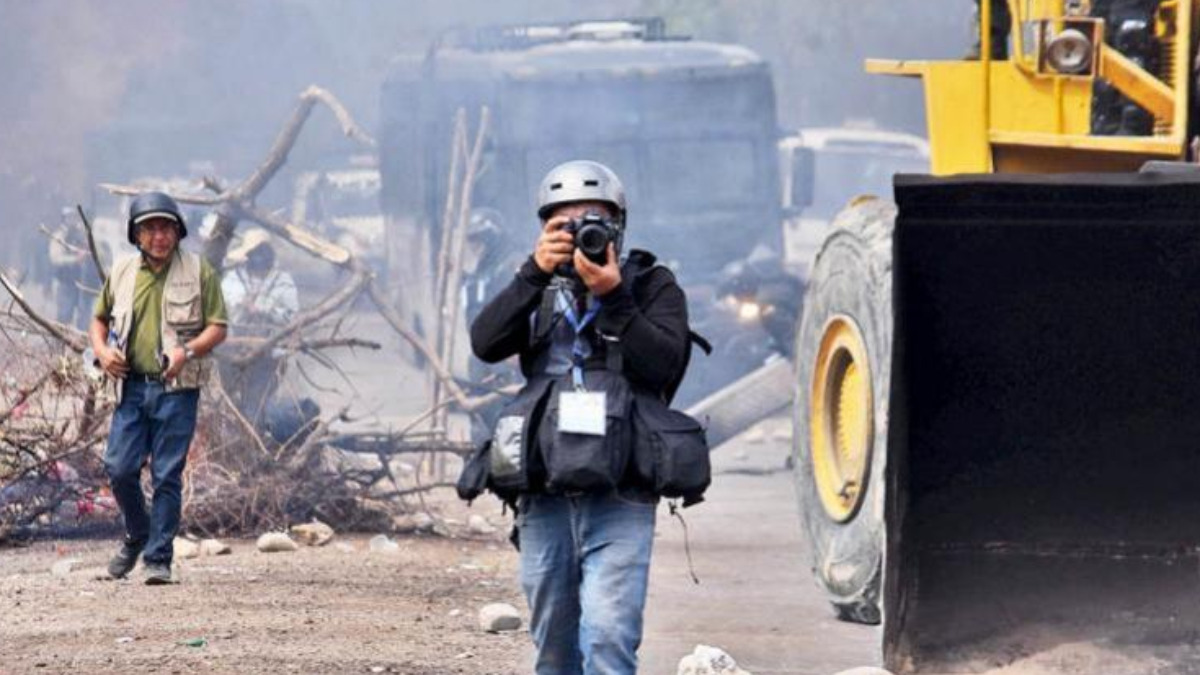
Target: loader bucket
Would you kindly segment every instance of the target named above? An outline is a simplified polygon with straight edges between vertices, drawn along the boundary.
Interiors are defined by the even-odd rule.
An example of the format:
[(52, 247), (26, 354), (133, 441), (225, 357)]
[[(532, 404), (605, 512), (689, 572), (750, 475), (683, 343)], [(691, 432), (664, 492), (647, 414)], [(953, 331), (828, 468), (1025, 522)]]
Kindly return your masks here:
[(1162, 174), (897, 178), (893, 269), (895, 318), (886, 481), (889, 489), (883, 599), (885, 663), (897, 673), (1200, 673), (1200, 178)]

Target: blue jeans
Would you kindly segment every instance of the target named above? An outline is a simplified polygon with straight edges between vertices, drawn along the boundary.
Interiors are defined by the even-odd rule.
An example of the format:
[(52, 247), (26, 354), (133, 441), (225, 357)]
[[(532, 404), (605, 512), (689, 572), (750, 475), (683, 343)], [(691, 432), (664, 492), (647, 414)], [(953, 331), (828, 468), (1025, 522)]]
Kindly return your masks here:
[[(115, 498), (123, 513), (128, 540), (144, 545), (143, 558), (148, 563), (171, 564), (173, 552), (172, 543), (180, 523), (182, 476), (197, 417), (199, 390), (166, 392), (162, 383), (129, 379), (123, 385), (122, 401), (114, 413), (104, 463)], [(153, 491), (151, 511), (148, 515), (141, 483), (141, 468), (149, 458)]]
[(578, 674), (633, 675), (637, 669), (637, 650), (640, 644), (655, 523), (656, 504), (611, 494), (576, 496), (529, 495), (518, 518), (520, 542), (520, 578), (531, 612), (530, 630), (537, 649), (536, 675), (574, 675)]

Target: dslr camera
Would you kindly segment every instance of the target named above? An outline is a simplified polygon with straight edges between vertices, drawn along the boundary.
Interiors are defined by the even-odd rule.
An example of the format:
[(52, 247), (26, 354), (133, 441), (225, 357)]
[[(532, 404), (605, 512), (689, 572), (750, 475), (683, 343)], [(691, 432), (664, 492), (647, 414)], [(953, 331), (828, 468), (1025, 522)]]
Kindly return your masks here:
[(597, 212), (589, 211), (579, 218), (570, 220), (562, 229), (572, 234), (574, 245), (579, 250), (591, 261), (599, 265), (604, 265), (607, 261), (607, 248), (610, 242), (618, 242), (620, 234), (618, 227), (610, 220)]

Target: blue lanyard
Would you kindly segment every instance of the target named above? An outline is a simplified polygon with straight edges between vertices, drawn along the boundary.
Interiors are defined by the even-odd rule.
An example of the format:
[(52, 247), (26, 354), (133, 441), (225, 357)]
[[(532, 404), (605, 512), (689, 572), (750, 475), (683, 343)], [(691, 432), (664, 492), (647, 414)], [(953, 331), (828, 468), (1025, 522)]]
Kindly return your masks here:
[(564, 317), (574, 332), (575, 336), (572, 348), (572, 376), (573, 384), (576, 390), (585, 390), (582, 367), (584, 358), (582, 333), (598, 314), (601, 306), (597, 303), (591, 305), (581, 319), (575, 312), (574, 304), (565, 290), (559, 290), (559, 303)]

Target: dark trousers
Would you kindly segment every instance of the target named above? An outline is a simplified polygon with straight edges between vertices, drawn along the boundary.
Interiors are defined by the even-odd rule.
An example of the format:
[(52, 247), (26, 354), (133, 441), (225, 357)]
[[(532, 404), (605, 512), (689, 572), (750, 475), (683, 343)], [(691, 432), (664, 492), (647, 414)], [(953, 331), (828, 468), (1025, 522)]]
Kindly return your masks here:
[[(172, 542), (180, 526), (182, 477), (189, 446), (195, 430), (200, 390), (166, 392), (162, 383), (131, 380), (124, 382), (122, 402), (114, 413), (104, 462), (115, 498), (122, 512), (128, 539), (145, 545), (143, 557), (146, 562), (171, 564), (173, 553)], [(148, 513), (141, 483), (141, 468), (149, 459), (153, 491), (151, 508)]]

